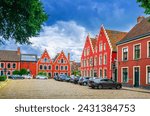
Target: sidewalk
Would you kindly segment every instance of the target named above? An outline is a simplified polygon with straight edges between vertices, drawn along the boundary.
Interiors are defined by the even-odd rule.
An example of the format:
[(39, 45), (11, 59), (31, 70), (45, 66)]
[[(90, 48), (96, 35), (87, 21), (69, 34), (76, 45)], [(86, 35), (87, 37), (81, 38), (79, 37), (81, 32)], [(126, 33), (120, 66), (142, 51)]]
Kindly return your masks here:
[(7, 79), (6, 81), (0, 81), (0, 89), (7, 85), (7, 84), (10, 80)]
[(122, 87), (123, 90), (125, 90), (137, 92), (146, 93), (150, 93), (150, 90), (148, 89), (140, 88), (128, 87)]

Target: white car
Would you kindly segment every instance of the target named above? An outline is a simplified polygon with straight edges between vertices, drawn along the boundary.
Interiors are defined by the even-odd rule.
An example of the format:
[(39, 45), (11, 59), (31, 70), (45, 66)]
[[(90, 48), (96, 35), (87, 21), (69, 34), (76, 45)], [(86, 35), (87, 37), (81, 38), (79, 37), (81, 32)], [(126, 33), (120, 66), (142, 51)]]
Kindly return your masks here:
[(36, 79), (48, 79), (48, 77), (43, 75), (38, 75), (37, 74)]
[(31, 75), (21, 75), (26, 79), (32, 79), (34, 77)]

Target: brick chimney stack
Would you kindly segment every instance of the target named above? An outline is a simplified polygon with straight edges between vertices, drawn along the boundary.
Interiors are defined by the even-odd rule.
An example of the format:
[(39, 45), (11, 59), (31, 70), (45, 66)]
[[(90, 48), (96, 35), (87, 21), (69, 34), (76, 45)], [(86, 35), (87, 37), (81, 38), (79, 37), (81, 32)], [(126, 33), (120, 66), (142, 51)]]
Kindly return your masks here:
[(20, 49), (20, 47), (18, 47), (17, 50), (17, 54), (20, 55), (21, 54)]
[(142, 16), (139, 16), (137, 19), (137, 23), (139, 23), (146, 17)]
[(68, 60), (70, 63), (70, 53), (68, 53)]

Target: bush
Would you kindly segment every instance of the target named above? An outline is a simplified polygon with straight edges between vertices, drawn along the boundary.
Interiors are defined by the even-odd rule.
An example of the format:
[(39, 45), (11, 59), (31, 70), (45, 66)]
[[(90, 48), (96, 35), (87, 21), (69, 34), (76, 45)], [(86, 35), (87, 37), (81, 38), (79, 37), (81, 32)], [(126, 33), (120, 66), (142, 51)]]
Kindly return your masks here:
[(13, 75), (20, 75), (20, 71), (19, 70), (15, 70), (14, 72), (13, 70)]
[(47, 75), (47, 73), (45, 72), (39, 72), (38, 75), (48, 76)]
[(5, 81), (7, 78), (7, 76), (0, 76), (0, 81)]
[(27, 69), (22, 68), (20, 71), (20, 75), (27, 75), (28, 73)]

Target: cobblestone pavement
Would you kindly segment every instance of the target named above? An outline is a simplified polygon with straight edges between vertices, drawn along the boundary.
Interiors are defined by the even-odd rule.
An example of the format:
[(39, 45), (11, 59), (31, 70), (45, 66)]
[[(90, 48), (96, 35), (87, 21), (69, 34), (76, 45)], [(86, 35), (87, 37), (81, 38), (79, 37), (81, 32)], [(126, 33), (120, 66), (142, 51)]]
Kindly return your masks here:
[(63, 82), (59, 82), (52, 79), (48, 80), (39, 80), (33, 79), (31, 80), (13, 80), (9, 81), (8, 85), (7, 85), (3, 88), (0, 89), (0, 98), (3, 99), (27, 99), (51, 99), (70, 99), (68, 98), (77, 99), (102, 99), (100, 98), (107, 99), (118, 99), (116, 98), (122, 99), (120, 98), (124, 99), (128, 98), (129, 99), (136, 99), (143, 98), (147, 99), (150, 98), (150, 90), (146, 90), (134, 88), (122, 88), (121, 90), (111, 89), (101, 89), (103, 90), (96, 89), (92, 89), (87, 86), (83, 86), (77, 85), (71, 83)]

